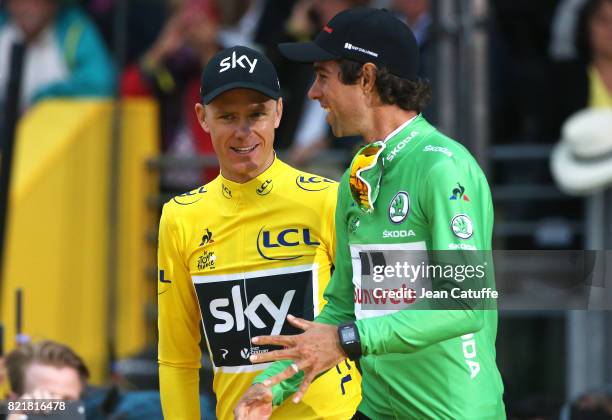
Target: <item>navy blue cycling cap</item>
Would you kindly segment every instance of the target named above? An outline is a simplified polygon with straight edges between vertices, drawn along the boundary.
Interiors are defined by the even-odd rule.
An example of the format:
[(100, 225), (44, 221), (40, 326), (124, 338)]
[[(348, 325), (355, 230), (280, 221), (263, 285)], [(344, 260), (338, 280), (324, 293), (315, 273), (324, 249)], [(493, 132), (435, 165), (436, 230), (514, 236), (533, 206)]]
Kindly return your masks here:
[(200, 93), (202, 104), (208, 104), (219, 95), (229, 90), (237, 88), (244, 88), (256, 90), (273, 99), (277, 99), (280, 95), (280, 86), (274, 66), (266, 56), (253, 49), (243, 46), (234, 46), (220, 52), (210, 59), (203, 71), (201, 80)]
[(378, 66), (386, 66), (392, 74), (404, 79), (416, 80), (418, 76), (419, 60), (419, 54), (417, 42), (411, 30), (402, 22), (386, 9), (367, 8), (363, 7), (345, 10), (335, 15), (323, 28), (312, 42), (296, 43), (282, 43), (278, 45), (282, 54), (290, 60), (307, 63), (340, 59), (341, 58), (349, 59), (362, 63), (372, 62)]

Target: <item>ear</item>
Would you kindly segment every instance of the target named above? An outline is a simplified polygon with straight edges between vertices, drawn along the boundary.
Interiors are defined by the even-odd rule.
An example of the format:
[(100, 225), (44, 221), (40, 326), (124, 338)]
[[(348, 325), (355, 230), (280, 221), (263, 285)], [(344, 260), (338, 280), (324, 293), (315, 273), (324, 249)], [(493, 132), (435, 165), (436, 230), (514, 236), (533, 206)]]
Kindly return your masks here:
[(205, 106), (198, 102), (195, 106), (195, 110), (198, 121), (200, 125), (205, 132), (210, 133), (210, 128), (206, 120), (206, 113)]
[(377, 69), (375, 64), (371, 63), (365, 63), (362, 68), (362, 76), (360, 82), (360, 86), (365, 95), (375, 90), (375, 85), (377, 74)]
[(274, 123), (275, 129), (279, 127), (282, 116), (283, 110), (283, 103), (282, 98), (279, 98), (276, 104), (275, 125)]

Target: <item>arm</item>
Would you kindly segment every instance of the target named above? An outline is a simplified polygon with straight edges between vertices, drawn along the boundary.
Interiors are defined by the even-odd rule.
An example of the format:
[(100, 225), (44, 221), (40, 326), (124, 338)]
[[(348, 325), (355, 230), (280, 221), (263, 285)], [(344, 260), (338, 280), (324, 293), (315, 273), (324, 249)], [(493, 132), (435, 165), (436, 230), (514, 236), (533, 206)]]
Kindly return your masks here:
[(115, 82), (114, 66), (100, 36), (92, 22), (79, 12), (75, 11), (67, 11), (64, 16), (60, 16), (57, 23), (60, 46), (65, 56), (66, 63), (69, 70), (69, 78), (45, 86), (36, 92), (34, 96), (34, 102), (48, 97), (67, 96), (112, 96)]
[(355, 319), (354, 310), (354, 288), (352, 280), (353, 275), (351, 258), (349, 249), (347, 233), (348, 229), (347, 224), (346, 212), (351, 200), (348, 190), (348, 173), (345, 173), (342, 179), (338, 190), (337, 205), (335, 212), (335, 270), (324, 292), (324, 297), (327, 303), (323, 308), (320, 314), (315, 318), (315, 322), (335, 325)]
[(180, 251), (180, 236), (176, 224), (176, 219), (169, 204), (165, 204), (160, 223), (158, 257), (160, 276), (158, 284), (158, 305), (159, 311), (158, 320), (159, 336), (158, 359), (160, 367), (160, 392), (163, 411), (166, 418), (179, 419), (191, 419), (200, 418), (199, 406), (198, 371), (200, 367), (201, 353), (199, 345), (200, 339), (199, 323), (200, 319), (197, 301), (188, 271)]
[[(490, 206), (490, 193), (483, 175), (475, 163), (446, 159), (439, 162), (432, 167), (420, 191), (421, 211), (426, 215), (430, 230), (431, 240), (427, 247), (432, 250), (449, 250), (451, 244), (464, 244), (479, 250), (490, 249), (492, 218), (492, 210)], [(356, 321), (362, 343), (363, 355), (377, 355), (391, 353), (411, 353), (443, 341), (480, 330), (484, 322), (484, 314), (482, 310), (477, 310), (463, 302), (457, 302), (459, 310), (438, 310), (434, 311), (420, 310), (403, 310), (390, 315)], [(451, 227), (451, 222), (455, 216), (461, 214), (467, 215), (473, 224), (473, 234), (465, 240), (455, 235)], [(455, 251), (452, 260), (469, 262), (474, 253), (463, 251)], [(458, 193), (456, 201), (449, 199), (455, 188), (464, 188), (463, 193)]]

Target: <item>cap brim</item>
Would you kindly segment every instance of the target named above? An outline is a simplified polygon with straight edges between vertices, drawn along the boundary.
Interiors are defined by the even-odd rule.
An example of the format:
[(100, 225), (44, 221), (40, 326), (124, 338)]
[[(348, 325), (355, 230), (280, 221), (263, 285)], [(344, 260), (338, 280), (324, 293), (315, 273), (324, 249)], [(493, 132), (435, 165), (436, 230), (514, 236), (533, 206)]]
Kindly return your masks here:
[(233, 89), (242, 88), (251, 89), (259, 92), (275, 100), (279, 98), (280, 92), (273, 90), (255, 83), (247, 82), (234, 82), (222, 86), (210, 92), (206, 95), (202, 97), (202, 101), (204, 104), (208, 104), (212, 101), (218, 96), (225, 92)]
[(580, 196), (589, 195), (602, 190), (612, 183), (612, 164), (611, 160), (606, 160), (594, 162), (581, 162), (574, 159), (568, 146), (561, 140), (554, 148), (551, 155), (550, 166), (553, 177), (559, 188), (567, 194)]
[(282, 55), (291, 60), (304, 63), (310, 63), (322, 61), (337, 60), (340, 56), (331, 53), (320, 47), (316, 43), (312, 42), (292, 43), (282, 43), (278, 46)]

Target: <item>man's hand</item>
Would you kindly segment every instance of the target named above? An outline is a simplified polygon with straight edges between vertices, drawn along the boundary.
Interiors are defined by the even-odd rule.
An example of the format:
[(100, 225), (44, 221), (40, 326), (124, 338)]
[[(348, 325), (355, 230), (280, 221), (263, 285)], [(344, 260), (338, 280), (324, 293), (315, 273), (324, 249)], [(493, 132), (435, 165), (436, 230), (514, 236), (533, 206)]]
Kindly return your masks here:
[(248, 389), (238, 402), (234, 410), (234, 416), (236, 420), (253, 420), (268, 419), (272, 413), (272, 406), (273, 396), (271, 391), (271, 387), (259, 383), (251, 386)]
[(309, 321), (289, 315), (286, 319), (294, 326), (303, 330), (303, 334), (287, 336), (262, 336), (253, 338), (252, 342), (258, 345), (265, 344), (283, 346), (284, 349), (250, 356), (251, 363), (260, 363), (281, 360), (292, 360), (293, 362), (286, 370), (266, 380), (263, 384), (270, 387), (297, 374), (301, 369), (304, 373), (304, 380), (293, 398), (294, 403), (299, 402), (316, 376), (339, 363), (346, 358), (339, 342), (336, 326), (318, 323)]

